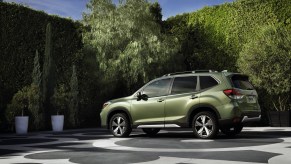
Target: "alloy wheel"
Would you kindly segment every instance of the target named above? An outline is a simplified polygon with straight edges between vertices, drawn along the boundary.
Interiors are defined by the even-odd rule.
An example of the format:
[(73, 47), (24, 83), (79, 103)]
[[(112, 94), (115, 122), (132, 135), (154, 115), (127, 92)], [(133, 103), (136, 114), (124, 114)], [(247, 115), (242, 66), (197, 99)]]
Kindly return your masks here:
[(193, 126), (193, 131), (196, 137), (204, 139), (208, 139), (213, 138), (217, 135), (219, 129), (218, 126), (218, 122), (216, 117), (214, 113), (208, 111), (204, 111), (197, 114), (193, 117), (192, 128)]
[(212, 133), (213, 129), (213, 122), (211, 118), (205, 115), (202, 115), (198, 117), (195, 122), (195, 128), (198, 134), (202, 137), (207, 137)]
[(126, 125), (125, 121), (122, 117), (118, 116), (119, 117), (115, 117), (112, 121), (112, 125), (111, 127), (113, 132), (115, 136), (122, 136), (124, 133), (126, 129)]

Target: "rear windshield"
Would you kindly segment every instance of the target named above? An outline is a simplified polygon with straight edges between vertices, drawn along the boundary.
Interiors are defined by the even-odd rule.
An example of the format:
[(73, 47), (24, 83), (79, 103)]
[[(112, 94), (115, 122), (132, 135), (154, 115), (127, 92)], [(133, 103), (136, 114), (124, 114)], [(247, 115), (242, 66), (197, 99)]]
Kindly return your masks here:
[(249, 82), (248, 77), (249, 76), (241, 75), (235, 75), (231, 77), (232, 83), (235, 88), (243, 89), (244, 90), (252, 90), (254, 89), (253, 85)]

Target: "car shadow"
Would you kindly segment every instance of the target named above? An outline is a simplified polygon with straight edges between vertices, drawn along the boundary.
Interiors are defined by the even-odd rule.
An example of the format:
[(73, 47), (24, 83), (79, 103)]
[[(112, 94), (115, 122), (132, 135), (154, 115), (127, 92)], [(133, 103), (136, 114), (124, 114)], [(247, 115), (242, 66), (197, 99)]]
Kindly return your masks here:
[[(291, 131), (281, 131), (277, 129), (273, 129), (275, 130), (273, 131), (269, 129), (266, 131), (243, 131), (239, 134), (235, 136), (227, 136), (220, 132), (219, 133), (214, 139), (214, 140), (231, 139), (260, 139), (264, 138), (268, 139), (273, 138), (280, 138), (291, 137)], [(156, 135), (152, 136), (149, 136), (142, 132), (133, 132), (130, 136), (130, 138), (158, 138), (162, 139), (162, 138), (166, 139), (169, 138), (190, 139), (194, 139), (196, 138), (193, 133), (192, 131), (164, 131), (165, 130), (162, 131)]]

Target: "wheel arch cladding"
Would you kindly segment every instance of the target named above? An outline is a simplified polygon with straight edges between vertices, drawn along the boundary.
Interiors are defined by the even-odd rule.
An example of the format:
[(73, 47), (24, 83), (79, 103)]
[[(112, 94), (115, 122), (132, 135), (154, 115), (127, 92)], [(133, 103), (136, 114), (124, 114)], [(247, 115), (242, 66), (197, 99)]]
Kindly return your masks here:
[(189, 127), (193, 126), (192, 125), (192, 123), (194, 116), (200, 112), (208, 111), (209, 112), (213, 113), (217, 120), (217, 121), (221, 118), (219, 113), (217, 109), (214, 107), (210, 105), (206, 104), (200, 104), (196, 106), (193, 106), (190, 110), (188, 114), (188, 119), (187, 119)]
[(107, 129), (109, 129), (110, 121), (111, 117), (116, 114), (119, 113), (125, 114), (125, 115), (129, 121), (129, 122), (132, 127), (132, 119), (129, 112), (126, 108), (118, 107), (113, 109), (109, 112), (109, 113), (107, 117), (107, 120), (106, 125)]

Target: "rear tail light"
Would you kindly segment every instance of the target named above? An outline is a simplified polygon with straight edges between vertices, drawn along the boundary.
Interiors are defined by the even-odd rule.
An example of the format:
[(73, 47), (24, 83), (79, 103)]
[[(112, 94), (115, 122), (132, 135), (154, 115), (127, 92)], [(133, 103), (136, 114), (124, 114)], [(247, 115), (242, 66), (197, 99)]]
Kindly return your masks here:
[(238, 100), (243, 98), (244, 97), (238, 90), (234, 89), (228, 89), (223, 91), (225, 95), (232, 99), (234, 99)]

